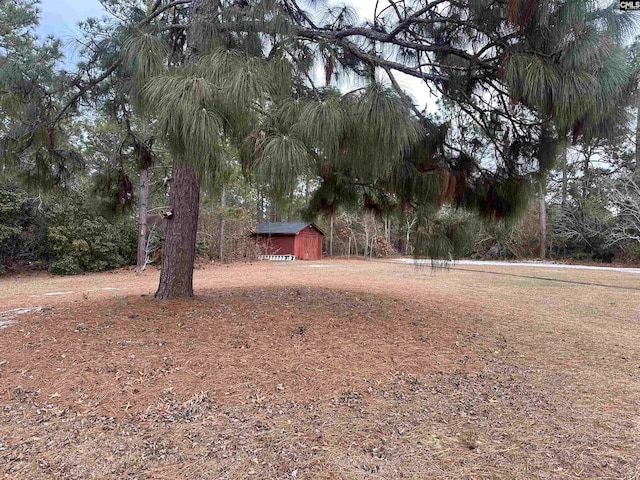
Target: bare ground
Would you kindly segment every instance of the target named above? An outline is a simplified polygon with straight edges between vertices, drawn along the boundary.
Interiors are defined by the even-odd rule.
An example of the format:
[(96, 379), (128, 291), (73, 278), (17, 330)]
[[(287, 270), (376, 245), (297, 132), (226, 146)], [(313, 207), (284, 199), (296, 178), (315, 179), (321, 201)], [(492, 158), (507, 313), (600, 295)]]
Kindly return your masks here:
[[(405, 478), (640, 479), (640, 276), (621, 272), (526, 269), (525, 276), (514, 276), (513, 267), (464, 267), (438, 272), (390, 262), (334, 261), (206, 266), (196, 272), (196, 300), (156, 301), (157, 270), (136, 278), (130, 270), (65, 278), (36, 274), (0, 278), (0, 352), (0, 471), (6, 478), (27, 479), (62, 478), (151, 479), (283, 478), (388, 479)], [(39, 311), (17, 314), (9, 309), (43, 307)], [(587, 285), (583, 283), (608, 284), (617, 288)]]

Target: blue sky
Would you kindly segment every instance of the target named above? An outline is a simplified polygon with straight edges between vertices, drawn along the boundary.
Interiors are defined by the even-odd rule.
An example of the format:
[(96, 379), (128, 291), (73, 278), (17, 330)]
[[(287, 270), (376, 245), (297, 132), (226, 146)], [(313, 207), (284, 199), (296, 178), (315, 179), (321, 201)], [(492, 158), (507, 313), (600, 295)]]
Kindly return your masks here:
[(77, 26), (78, 22), (90, 17), (99, 17), (104, 15), (104, 11), (101, 4), (98, 0), (41, 0), (39, 8), (40, 10), (40, 24), (37, 30), (39, 37), (45, 37), (51, 34), (63, 42), (67, 63), (66, 68), (72, 68), (75, 62), (73, 57), (76, 50), (74, 43), (74, 39), (78, 36), (78, 30)]
[(77, 30), (76, 26), (78, 22), (91, 16), (101, 16), (104, 12), (103, 8), (98, 0), (41, 0), (40, 5), (40, 27), (38, 30), (39, 34), (45, 36), (51, 34), (65, 41), (75, 36)]

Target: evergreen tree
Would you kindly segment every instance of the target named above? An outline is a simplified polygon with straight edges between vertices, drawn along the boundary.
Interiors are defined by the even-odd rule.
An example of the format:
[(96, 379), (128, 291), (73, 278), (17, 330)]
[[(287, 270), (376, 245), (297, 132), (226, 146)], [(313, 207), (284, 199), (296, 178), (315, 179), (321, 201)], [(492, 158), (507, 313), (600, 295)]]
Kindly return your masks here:
[[(271, 188), (274, 197), (286, 197), (302, 176), (317, 173), (322, 183), (312, 203), (330, 210), (341, 201), (357, 201), (375, 213), (409, 205), (421, 213), (418, 239), (432, 239), (417, 251), (449, 258), (456, 245), (457, 224), (446, 224), (436, 213), (443, 204), (474, 207), (490, 218), (500, 218), (522, 209), (535, 171), (549, 169), (558, 132), (576, 134), (613, 117), (627, 78), (614, 65), (618, 58), (617, 35), (628, 16), (586, 0), (481, 0), (453, 3), (412, 1), (381, 8), (370, 22), (359, 22), (346, 7), (329, 8), (323, 17), (296, 0), (259, 0), (254, 2), (181, 0), (158, 0), (145, 5), (110, 2), (124, 20), (119, 27), (113, 61), (91, 62), (74, 93), (68, 93), (49, 123), (57, 127), (102, 82), (122, 67), (131, 72), (132, 88), (139, 92), (146, 113), (154, 117), (174, 159), (168, 228), (158, 297), (191, 296), (200, 183), (217, 175), (226, 146), (238, 146), (245, 167)], [(447, 147), (447, 126), (438, 124), (418, 110), (394, 78), (397, 71), (416, 77), (454, 104), (473, 123), (494, 154), (493, 165), (483, 165), (476, 152)], [(361, 77), (362, 85), (347, 94), (335, 90), (336, 78), (348, 73)], [(314, 67), (324, 66), (325, 86), (319, 87)], [(91, 74), (102, 64), (99, 76)]]

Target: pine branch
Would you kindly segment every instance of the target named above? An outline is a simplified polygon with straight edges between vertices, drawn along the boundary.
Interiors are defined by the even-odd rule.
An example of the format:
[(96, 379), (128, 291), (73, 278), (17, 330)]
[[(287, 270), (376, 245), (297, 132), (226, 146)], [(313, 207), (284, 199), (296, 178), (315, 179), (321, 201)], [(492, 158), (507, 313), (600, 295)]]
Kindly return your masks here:
[(397, 82), (394, 75), (389, 67), (383, 67), (393, 86), (396, 91), (401, 97), (405, 103), (409, 106), (416, 116), (424, 121), (426, 119), (425, 115), (419, 110), (417, 108), (410, 98)]
[[(77, 102), (90, 90), (106, 79), (121, 66), (123, 60), (119, 59), (110, 65), (103, 74), (79, 87), (79, 91), (68, 101), (51, 123), (53, 125), (62, 120), (68, 110), (76, 105)], [(136, 29), (149, 23), (154, 19), (164, 12), (179, 5), (191, 3), (193, 0), (174, 0), (174, 1), (160, 8), (157, 8), (161, 2), (157, 1), (154, 5), (155, 11), (153, 11), (135, 25)]]
[(407, 17), (403, 20), (387, 35), (388, 39), (387, 41), (392, 41), (400, 32), (404, 30), (422, 15), (426, 13), (433, 8), (442, 3), (448, 3), (449, 0), (434, 0), (433, 2), (429, 3), (424, 7), (418, 10), (411, 15)]
[(119, 60), (114, 63), (101, 75), (95, 79), (84, 84), (79, 90), (65, 105), (51, 123), (53, 125), (59, 122), (64, 116), (67, 111), (75, 105), (77, 101), (83, 97), (89, 90), (99, 84), (111, 75), (121, 64), (121, 60)]

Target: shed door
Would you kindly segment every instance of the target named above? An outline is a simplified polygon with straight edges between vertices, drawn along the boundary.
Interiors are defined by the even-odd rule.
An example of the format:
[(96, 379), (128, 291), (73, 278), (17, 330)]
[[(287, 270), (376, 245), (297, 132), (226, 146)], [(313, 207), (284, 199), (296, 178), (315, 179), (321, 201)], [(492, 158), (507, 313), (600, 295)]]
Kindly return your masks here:
[(316, 239), (314, 235), (304, 234), (302, 235), (303, 247), (303, 259), (317, 259), (316, 250)]

